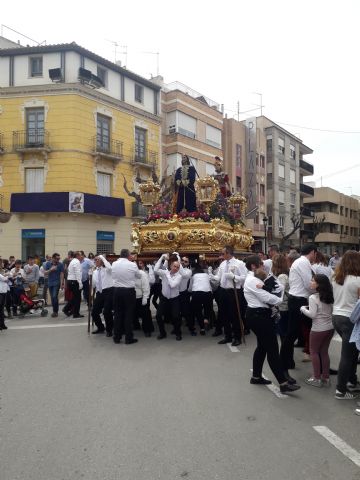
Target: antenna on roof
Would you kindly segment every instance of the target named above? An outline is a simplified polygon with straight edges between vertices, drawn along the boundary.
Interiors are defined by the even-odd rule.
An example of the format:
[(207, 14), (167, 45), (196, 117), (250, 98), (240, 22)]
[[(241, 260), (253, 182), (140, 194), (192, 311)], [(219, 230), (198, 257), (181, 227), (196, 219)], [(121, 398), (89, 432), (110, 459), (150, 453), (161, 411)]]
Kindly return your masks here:
[(106, 41), (114, 45), (114, 63), (117, 63), (117, 54), (118, 52), (117, 49), (120, 48), (123, 50), (120, 52), (119, 53), (125, 55), (125, 63), (124, 68), (126, 68), (127, 62), (127, 52), (128, 54), (127, 47), (128, 49), (127, 45), (120, 45), (117, 41), (106, 39)]

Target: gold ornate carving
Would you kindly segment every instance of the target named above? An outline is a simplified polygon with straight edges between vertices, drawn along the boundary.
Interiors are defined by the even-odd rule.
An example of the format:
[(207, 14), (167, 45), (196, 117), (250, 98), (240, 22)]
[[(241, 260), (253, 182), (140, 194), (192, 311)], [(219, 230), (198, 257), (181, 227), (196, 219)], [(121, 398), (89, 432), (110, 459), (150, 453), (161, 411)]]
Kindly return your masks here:
[(195, 182), (195, 186), (197, 197), (199, 203), (205, 206), (206, 211), (209, 212), (210, 206), (215, 200), (219, 192), (219, 184), (217, 180), (210, 176), (206, 176), (205, 178), (200, 178)]

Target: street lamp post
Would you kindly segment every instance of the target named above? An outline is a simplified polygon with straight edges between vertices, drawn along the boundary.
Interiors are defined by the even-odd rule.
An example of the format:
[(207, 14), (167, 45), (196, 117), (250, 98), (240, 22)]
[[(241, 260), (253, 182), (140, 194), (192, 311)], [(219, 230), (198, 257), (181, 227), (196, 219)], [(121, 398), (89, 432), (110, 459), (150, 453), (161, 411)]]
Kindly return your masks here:
[(268, 218), (265, 214), (263, 217), (264, 231), (264, 246), (265, 252), (263, 253), (267, 254), (267, 230)]

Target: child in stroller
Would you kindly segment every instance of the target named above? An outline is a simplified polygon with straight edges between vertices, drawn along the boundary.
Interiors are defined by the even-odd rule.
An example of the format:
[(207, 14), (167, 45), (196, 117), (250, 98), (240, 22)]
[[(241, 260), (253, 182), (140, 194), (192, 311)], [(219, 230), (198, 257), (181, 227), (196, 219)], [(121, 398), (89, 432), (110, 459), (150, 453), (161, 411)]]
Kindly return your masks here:
[(47, 316), (48, 312), (48, 310), (44, 308), (45, 304), (45, 300), (41, 299), (32, 299), (27, 295), (25, 291), (24, 292), (20, 294), (20, 311), (19, 318), (23, 318), (27, 312), (28, 313), (32, 314), (37, 310), (41, 310), (40, 315), (43, 317)]

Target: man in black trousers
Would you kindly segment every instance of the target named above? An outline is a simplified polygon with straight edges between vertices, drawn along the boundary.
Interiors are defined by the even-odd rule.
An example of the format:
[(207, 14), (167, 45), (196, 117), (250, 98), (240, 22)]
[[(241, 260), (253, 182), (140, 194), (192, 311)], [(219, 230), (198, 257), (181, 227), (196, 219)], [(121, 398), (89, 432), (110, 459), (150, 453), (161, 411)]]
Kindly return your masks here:
[(114, 326), (113, 339), (114, 343), (120, 343), (123, 333), (125, 333), (125, 344), (132, 344), (138, 341), (133, 335), (133, 321), (136, 303), (135, 279), (141, 277), (136, 263), (132, 261), (132, 257), (128, 249), (121, 249), (120, 258), (112, 264), (112, 274), (114, 285)]

